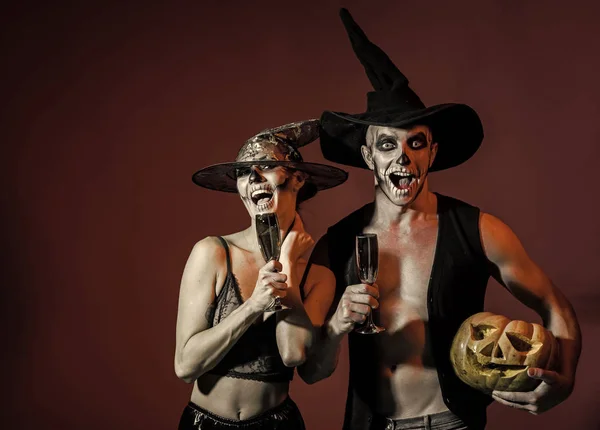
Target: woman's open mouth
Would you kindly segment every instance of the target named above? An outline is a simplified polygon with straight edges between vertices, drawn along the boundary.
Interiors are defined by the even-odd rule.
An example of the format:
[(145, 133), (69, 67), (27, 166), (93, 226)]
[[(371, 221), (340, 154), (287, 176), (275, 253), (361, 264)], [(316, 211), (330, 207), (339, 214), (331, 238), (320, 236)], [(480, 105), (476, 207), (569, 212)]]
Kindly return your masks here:
[(269, 209), (273, 204), (273, 199), (274, 193), (269, 189), (256, 189), (251, 194), (251, 199), (253, 203), (259, 211), (263, 211)]

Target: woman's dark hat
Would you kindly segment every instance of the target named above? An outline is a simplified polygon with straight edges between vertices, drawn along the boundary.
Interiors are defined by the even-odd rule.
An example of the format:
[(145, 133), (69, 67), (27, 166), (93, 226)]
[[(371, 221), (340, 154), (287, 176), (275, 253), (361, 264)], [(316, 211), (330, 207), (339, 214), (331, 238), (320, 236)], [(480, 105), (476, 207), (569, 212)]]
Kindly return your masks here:
[(282, 166), (307, 173), (309, 177), (306, 181), (318, 191), (334, 187), (345, 182), (348, 176), (347, 172), (338, 168), (324, 164), (304, 162), (298, 148), (308, 144), (319, 138), (319, 120), (313, 119), (305, 121), (292, 123), (275, 128), (262, 131), (245, 142), (237, 155), (235, 162), (223, 163), (212, 165), (199, 170), (193, 175), (192, 179), (195, 184), (213, 190), (228, 192), (237, 192), (237, 177), (235, 172), (239, 169), (256, 165), (265, 166)]
[(321, 115), (321, 148), (325, 158), (336, 163), (363, 168), (368, 168), (363, 159), (360, 148), (365, 144), (366, 131), (369, 125), (402, 128), (418, 125), (426, 125), (431, 128), (434, 141), (438, 143), (438, 151), (430, 171), (438, 171), (456, 166), (468, 160), (479, 148), (483, 139), (483, 128), (478, 114), (470, 107), (464, 104), (447, 103), (426, 107), (416, 94), (408, 85), (408, 80), (381, 49), (370, 41), (346, 9), (341, 9), (340, 15), (350, 39), (354, 51), (364, 68), (375, 91), (367, 93), (367, 112), (358, 114), (349, 114), (340, 112), (326, 111)]

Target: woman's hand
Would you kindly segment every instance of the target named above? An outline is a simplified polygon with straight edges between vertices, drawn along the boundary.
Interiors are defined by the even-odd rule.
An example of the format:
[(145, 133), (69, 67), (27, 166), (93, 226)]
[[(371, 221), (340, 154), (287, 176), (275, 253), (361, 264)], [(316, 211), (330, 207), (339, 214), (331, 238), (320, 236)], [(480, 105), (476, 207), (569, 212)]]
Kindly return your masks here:
[(263, 311), (269, 307), (276, 297), (285, 297), (286, 295), (287, 283), (286, 285), (287, 275), (281, 272), (282, 266), (280, 262), (272, 260), (260, 269), (254, 290), (249, 300), (259, 309)]
[(296, 213), (293, 227), (284, 239), (281, 250), (281, 259), (294, 263), (307, 251), (314, 245), (314, 241), (310, 235), (304, 230), (304, 226), (300, 216)]

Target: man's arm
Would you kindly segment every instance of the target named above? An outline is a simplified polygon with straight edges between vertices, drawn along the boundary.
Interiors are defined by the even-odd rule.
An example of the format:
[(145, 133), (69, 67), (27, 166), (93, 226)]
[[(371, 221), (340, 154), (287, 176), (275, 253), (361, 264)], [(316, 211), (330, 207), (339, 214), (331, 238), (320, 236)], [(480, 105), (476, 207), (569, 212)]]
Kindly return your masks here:
[(545, 327), (551, 331), (558, 341), (560, 348), (560, 367), (557, 372), (540, 369), (529, 369), (529, 377), (543, 380), (536, 390), (525, 393), (493, 392), (493, 398), (501, 403), (529, 411), (535, 414), (543, 412), (564, 401), (571, 394), (574, 384), (575, 374), (581, 348), (581, 333), (573, 308), (566, 298), (539, 267), (530, 259), (518, 238), (508, 226), (498, 219), (488, 214), (482, 214), (480, 218), (480, 227), (483, 247), (486, 255), (491, 263), (494, 278), (503, 285), (521, 302), (538, 313), (542, 318)]
[[(298, 374), (307, 384), (312, 384), (326, 378), (332, 374), (337, 366), (341, 342), (344, 336), (353, 329), (355, 324), (364, 322), (371, 306), (377, 307), (378, 291), (376, 287), (362, 284), (347, 287), (342, 297), (336, 300), (335, 289), (335, 278), (329, 267), (327, 235), (324, 235), (318, 242), (311, 256), (312, 265), (318, 265), (327, 270), (323, 276), (323, 281), (307, 297), (307, 309), (314, 309), (312, 321), (316, 328), (315, 332), (316, 340), (304, 364), (298, 368)], [(337, 309), (329, 320), (324, 321), (328, 309)], [(308, 304), (310, 298), (312, 303)]]

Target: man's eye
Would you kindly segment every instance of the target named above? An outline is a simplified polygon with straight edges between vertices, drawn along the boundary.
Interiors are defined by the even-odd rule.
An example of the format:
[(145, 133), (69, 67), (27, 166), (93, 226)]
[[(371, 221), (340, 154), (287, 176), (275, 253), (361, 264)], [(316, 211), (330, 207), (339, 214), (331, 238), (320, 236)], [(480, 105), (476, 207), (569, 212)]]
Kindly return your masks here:
[(421, 140), (417, 139), (416, 139), (412, 141), (410, 145), (413, 149), (419, 148), (425, 146), (425, 142)]
[(395, 143), (389, 140), (384, 140), (386, 141), (381, 141), (379, 144), (380, 149), (385, 150), (389, 150), (394, 148), (395, 147)]

